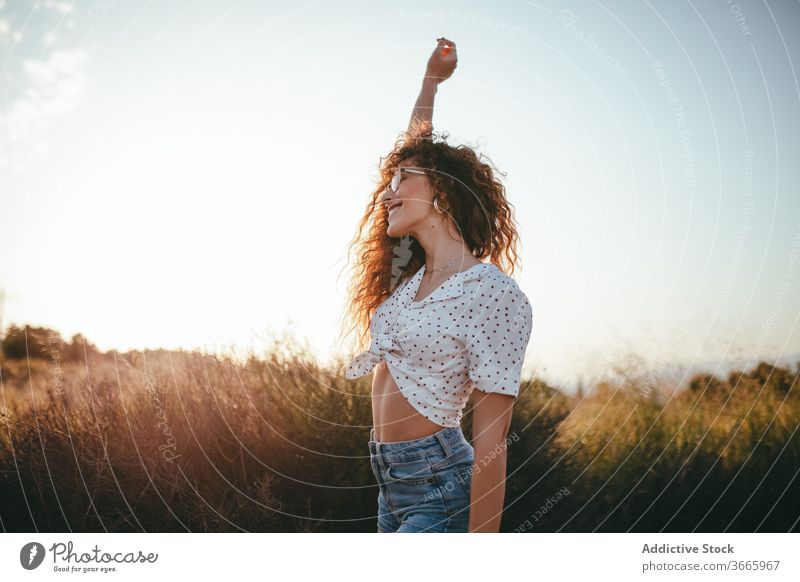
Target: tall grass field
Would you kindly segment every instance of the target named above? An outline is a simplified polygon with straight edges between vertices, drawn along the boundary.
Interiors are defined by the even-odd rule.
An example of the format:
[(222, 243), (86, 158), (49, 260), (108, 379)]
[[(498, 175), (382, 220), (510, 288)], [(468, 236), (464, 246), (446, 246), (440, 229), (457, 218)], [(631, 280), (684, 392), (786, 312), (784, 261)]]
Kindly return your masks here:
[[(24, 357), (4, 355), (0, 361), (0, 525), (5, 532), (375, 532), (377, 487), (369, 465), (368, 435), (371, 424), (370, 375), (355, 382), (344, 379), (345, 361), (322, 367), (306, 350), (275, 350), (245, 359), (187, 351), (101, 352), (83, 349), (72, 358), (55, 357), (53, 348), (28, 346)], [(524, 378), (507, 441), (508, 473), (502, 532), (777, 532), (800, 531), (800, 424), (799, 369), (776, 368), (763, 362), (723, 378), (704, 373), (685, 380), (680, 388), (665, 376), (639, 369), (596, 381), (572, 395), (537, 378)], [(471, 439), (471, 400), (461, 425)]]

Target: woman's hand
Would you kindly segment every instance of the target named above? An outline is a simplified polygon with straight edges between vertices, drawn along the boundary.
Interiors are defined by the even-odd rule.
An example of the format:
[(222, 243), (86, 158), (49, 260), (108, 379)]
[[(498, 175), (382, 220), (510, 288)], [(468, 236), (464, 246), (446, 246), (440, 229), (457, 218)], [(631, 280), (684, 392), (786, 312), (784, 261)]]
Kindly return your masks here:
[(418, 120), (432, 122), (433, 106), (438, 84), (450, 77), (457, 66), (457, 57), (455, 43), (443, 37), (438, 40), (437, 46), (428, 61), (420, 92), (414, 107), (409, 124), (410, 131)]
[(425, 78), (433, 80), (437, 84), (449, 78), (452, 74), (457, 66), (457, 55), (455, 43), (443, 37), (438, 40), (437, 46), (429, 58), (426, 69)]

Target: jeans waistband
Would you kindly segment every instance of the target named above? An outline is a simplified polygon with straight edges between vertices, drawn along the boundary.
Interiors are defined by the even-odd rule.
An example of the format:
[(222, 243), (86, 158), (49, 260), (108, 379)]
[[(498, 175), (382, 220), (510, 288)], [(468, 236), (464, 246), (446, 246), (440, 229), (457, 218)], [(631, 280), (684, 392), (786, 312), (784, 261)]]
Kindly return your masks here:
[(464, 445), (469, 445), (460, 427), (446, 427), (430, 435), (407, 441), (382, 442), (376, 441), (374, 427), (370, 429), (369, 442), (371, 456), (381, 456), (384, 460), (397, 462), (422, 458), (438, 452), (443, 452), (445, 456), (449, 456)]

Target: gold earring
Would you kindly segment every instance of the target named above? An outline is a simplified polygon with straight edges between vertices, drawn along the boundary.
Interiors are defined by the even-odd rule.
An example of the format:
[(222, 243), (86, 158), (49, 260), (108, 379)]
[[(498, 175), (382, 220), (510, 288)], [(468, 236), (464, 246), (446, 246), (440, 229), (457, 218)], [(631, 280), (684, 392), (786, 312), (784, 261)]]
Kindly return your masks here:
[(433, 204), (435, 211), (439, 214), (444, 214), (444, 211), (441, 210), (438, 204), (438, 197), (436, 198), (434, 198)]

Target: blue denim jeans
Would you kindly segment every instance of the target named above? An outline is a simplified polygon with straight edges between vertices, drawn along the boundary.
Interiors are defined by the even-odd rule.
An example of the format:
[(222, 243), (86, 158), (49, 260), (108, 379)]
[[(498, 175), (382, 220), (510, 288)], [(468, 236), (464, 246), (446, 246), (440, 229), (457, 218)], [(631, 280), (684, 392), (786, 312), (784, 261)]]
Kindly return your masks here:
[(383, 533), (396, 532), (468, 532), (471, 476), (474, 459), (474, 449), (464, 436), (460, 427), (446, 427), (432, 435), (408, 441), (376, 442), (374, 428), (370, 430), (369, 445), (371, 466), (379, 486), (378, 505), (378, 530)]

